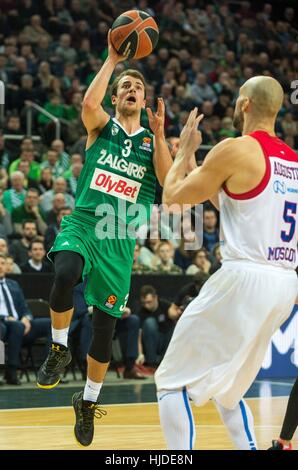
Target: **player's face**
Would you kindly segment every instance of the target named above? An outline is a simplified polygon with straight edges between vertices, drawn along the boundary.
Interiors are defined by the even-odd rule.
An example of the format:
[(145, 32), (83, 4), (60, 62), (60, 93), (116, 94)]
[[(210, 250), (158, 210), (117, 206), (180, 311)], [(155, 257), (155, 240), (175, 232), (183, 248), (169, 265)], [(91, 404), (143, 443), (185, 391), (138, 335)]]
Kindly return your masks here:
[(144, 85), (140, 79), (133, 77), (129, 76), (125, 76), (121, 78), (118, 84), (117, 92), (117, 96), (112, 97), (113, 104), (115, 104), (118, 111), (121, 113), (129, 116), (140, 112), (141, 109), (145, 107), (145, 98), (144, 100), (145, 92)]

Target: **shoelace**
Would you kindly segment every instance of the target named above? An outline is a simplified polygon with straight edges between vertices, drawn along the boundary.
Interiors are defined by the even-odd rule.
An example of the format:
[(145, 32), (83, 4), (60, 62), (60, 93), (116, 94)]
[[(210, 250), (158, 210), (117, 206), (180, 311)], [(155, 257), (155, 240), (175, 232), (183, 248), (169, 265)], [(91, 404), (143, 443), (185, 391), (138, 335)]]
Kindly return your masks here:
[(89, 431), (90, 426), (92, 426), (94, 417), (98, 419), (103, 418), (101, 417), (107, 415), (107, 411), (101, 408), (98, 404), (94, 404), (89, 407), (82, 407), (82, 418), (81, 423), (84, 430), (85, 431)]
[(47, 369), (50, 368), (50, 369), (58, 366), (58, 368), (60, 364), (63, 359), (63, 355), (61, 353), (57, 358), (57, 355), (51, 350), (46, 363), (46, 367)]

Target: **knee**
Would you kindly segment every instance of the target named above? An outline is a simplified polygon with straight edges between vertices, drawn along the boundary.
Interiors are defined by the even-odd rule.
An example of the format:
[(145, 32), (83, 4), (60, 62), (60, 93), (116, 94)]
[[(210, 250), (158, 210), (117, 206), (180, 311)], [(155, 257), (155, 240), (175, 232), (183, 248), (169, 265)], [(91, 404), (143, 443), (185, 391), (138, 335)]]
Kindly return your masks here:
[(127, 328), (128, 330), (135, 329), (139, 329), (140, 325), (140, 320), (138, 316), (133, 314), (130, 315), (130, 316), (123, 320), (127, 322)]
[(23, 336), (25, 328), (25, 325), (20, 321), (14, 321), (16, 322), (11, 322), (11, 333), (13, 333), (15, 335)]
[(81, 273), (79, 273), (75, 270), (71, 270), (69, 269), (65, 266), (66, 267), (60, 267), (55, 273), (55, 285), (59, 284), (63, 289), (67, 289), (72, 288), (77, 284), (81, 276)]
[(142, 329), (146, 332), (146, 331), (151, 332), (158, 331), (158, 324), (156, 319), (152, 317), (148, 317), (150, 318), (146, 318), (143, 323)]
[(95, 360), (101, 363), (106, 363), (110, 361), (111, 356), (112, 344), (112, 340), (114, 332), (116, 322), (116, 318), (111, 316), (105, 312), (95, 309), (93, 315), (93, 323), (92, 327), (93, 331), (93, 335), (91, 344), (89, 352), (89, 356)]

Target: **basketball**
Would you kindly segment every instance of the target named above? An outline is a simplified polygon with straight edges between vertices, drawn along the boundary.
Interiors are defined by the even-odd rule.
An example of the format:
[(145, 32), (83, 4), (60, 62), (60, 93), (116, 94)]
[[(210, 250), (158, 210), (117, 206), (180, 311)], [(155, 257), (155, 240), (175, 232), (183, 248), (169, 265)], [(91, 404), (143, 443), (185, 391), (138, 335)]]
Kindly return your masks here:
[(159, 30), (155, 21), (147, 12), (135, 10), (130, 10), (120, 15), (114, 22), (111, 28), (111, 36), (110, 36), (112, 44), (119, 54), (124, 55), (128, 49), (130, 49), (129, 58), (139, 59), (148, 56), (153, 50), (158, 42)]

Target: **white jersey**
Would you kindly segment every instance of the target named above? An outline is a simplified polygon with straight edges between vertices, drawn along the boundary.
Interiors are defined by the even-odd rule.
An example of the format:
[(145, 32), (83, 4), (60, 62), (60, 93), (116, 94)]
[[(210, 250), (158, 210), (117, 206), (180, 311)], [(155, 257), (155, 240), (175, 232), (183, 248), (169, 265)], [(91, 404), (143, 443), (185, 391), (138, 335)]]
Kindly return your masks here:
[(259, 263), (291, 269), (295, 269), (297, 265), (297, 246), (298, 236), (296, 224), (297, 220), (298, 188), (298, 156), (294, 151), (278, 138), (270, 136), (267, 132), (257, 131), (249, 135), (258, 141), (262, 147), (266, 162), (266, 172), (260, 184), (252, 190), (243, 194), (233, 194), (224, 187), (219, 194), (220, 212), (220, 235), (221, 253), (224, 261), (233, 260), (248, 260)]

